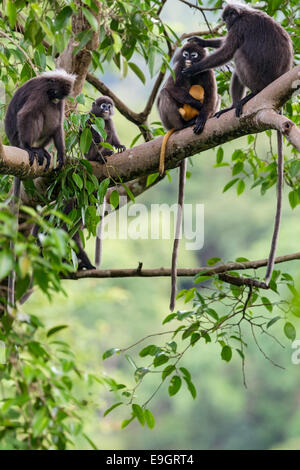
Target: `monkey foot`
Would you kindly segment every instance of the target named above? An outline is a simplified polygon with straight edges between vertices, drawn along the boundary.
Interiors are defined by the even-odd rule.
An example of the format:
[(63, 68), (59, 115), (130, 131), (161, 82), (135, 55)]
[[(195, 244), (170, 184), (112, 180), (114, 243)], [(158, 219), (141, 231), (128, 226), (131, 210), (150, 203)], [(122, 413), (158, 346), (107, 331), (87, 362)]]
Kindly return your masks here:
[(240, 117), (242, 115), (243, 111), (243, 103), (240, 102), (240, 104), (239, 102), (235, 108), (235, 113), (236, 117)]
[(125, 151), (126, 150), (126, 146), (122, 145), (118, 146), (116, 146), (117, 150), (117, 153), (121, 153)]
[(86, 261), (81, 260), (78, 265), (78, 271), (86, 269), (84, 270), (94, 270), (97, 268), (91, 264), (89, 260), (84, 260)]
[(51, 159), (51, 155), (43, 148), (37, 148), (33, 147), (31, 148), (26, 148), (27, 153), (28, 151), (29, 157), (29, 163), (31, 167), (35, 161), (33, 160), (37, 160), (39, 166), (42, 166), (44, 163), (46, 158), (46, 163), (45, 170), (49, 169)]

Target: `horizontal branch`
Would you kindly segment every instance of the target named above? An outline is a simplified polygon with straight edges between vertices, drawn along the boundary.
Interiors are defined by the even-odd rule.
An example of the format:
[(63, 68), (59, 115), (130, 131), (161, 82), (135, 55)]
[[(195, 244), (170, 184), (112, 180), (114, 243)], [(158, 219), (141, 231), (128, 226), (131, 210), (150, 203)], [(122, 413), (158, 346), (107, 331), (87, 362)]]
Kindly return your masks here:
[[(63, 279), (71, 279), (76, 280), (90, 278), (115, 278), (138, 277), (171, 277), (171, 268), (143, 269), (141, 263), (137, 268), (131, 269), (89, 270), (85, 270), (72, 273), (67, 276), (62, 276)], [(204, 273), (209, 276), (224, 273), (230, 271), (236, 271), (250, 269), (257, 269), (267, 265), (268, 259), (263, 259), (261, 260), (243, 262), (232, 262), (217, 266), (213, 268), (206, 266), (207, 267), (189, 268), (178, 268), (177, 272), (177, 276), (182, 277), (189, 277)], [(280, 256), (275, 259), (275, 264), (277, 264), (294, 260), (300, 260), (300, 252), (296, 252), (291, 254)]]
[[(289, 139), (292, 144), (299, 150), (300, 131), (293, 122), (284, 117), (276, 117), (274, 109), (280, 109), (291, 96), (300, 89), (300, 67), (299, 65), (273, 82), (247, 103), (244, 107), (242, 117), (236, 118), (234, 110), (224, 113), (219, 119), (213, 118), (208, 120), (203, 131), (200, 135), (195, 135), (191, 127), (174, 133), (168, 141), (165, 168), (170, 169), (177, 167), (181, 160), (242, 136), (249, 134), (258, 133), (268, 129), (280, 129)], [(163, 138), (159, 137), (154, 140), (129, 149), (122, 153), (112, 155), (105, 165), (92, 161), (94, 175), (101, 180), (109, 176), (115, 181), (121, 180), (125, 182), (153, 173), (157, 172), (161, 147)], [(45, 173), (43, 167), (39, 167), (35, 164), (30, 168), (27, 152), (11, 147), (4, 146), (4, 151), (0, 156), (0, 173), (32, 178), (48, 175), (51, 171)]]

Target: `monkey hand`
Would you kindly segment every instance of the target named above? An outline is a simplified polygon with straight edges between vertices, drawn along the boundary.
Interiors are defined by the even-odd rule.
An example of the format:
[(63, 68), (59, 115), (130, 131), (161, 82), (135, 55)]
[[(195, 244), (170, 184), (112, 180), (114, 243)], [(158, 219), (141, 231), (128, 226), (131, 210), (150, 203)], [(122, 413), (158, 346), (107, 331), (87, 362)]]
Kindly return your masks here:
[(186, 78), (192, 77), (192, 76), (197, 74), (201, 72), (202, 70), (199, 66), (199, 64), (196, 64), (189, 67), (185, 67), (182, 71), (182, 75)]
[(192, 41), (197, 43), (199, 46), (204, 47), (206, 46), (206, 40), (202, 39), (202, 38), (195, 36), (194, 36), (190, 38), (189, 37), (188, 42)]
[(58, 165), (56, 169), (58, 170), (62, 168), (65, 162), (65, 155), (63, 154), (59, 154), (57, 155)]
[(45, 170), (49, 169), (51, 159), (51, 155), (43, 148), (30, 147), (26, 148), (27, 153), (28, 151), (29, 157), (29, 163), (31, 167), (34, 163), (34, 159), (38, 161), (39, 166), (42, 166), (46, 159), (46, 163)]
[(117, 150), (117, 153), (121, 153), (125, 151), (126, 150), (126, 146), (119, 144), (121, 145), (117, 145), (115, 146)]
[(207, 121), (207, 117), (205, 113), (201, 113), (201, 111), (196, 118), (195, 125), (193, 129), (193, 130), (195, 134), (199, 134), (203, 131), (206, 121)]
[(240, 117), (243, 113), (243, 103), (241, 101), (236, 105), (235, 109), (235, 113), (236, 117)]
[(80, 260), (78, 264), (78, 271), (83, 270), (95, 270), (96, 268), (96, 267), (92, 265), (88, 259), (84, 259), (86, 260)]

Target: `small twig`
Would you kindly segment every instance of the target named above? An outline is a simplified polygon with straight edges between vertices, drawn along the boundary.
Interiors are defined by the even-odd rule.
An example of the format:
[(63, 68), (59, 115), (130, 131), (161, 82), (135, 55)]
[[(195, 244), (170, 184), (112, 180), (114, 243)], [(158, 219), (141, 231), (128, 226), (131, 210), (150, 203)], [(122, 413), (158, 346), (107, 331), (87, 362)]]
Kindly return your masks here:
[(219, 279), (230, 284), (240, 286), (246, 285), (264, 289), (269, 289), (269, 286), (264, 282), (259, 281), (251, 278), (240, 277), (232, 276), (228, 274), (221, 274), (217, 277), (219, 277)]
[(282, 366), (273, 361), (270, 357), (268, 357), (264, 351), (263, 351), (258, 342), (254, 331), (254, 327), (252, 323), (250, 321), (251, 326), (252, 334), (255, 342), (260, 352), (263, 354), (264, 358), (270, 362), (275, 366), (284, 370), (285, 368)]
[(193, 4), (185, 0), (179, 0), (180, 2), (185, 4), (191, 8), (197, 9), (198, 10), (202, 12), (207, 11), (212, 11), (221, 10), (222, 8), (222, 6), (218, 7), (203, 7), (196, 5)]

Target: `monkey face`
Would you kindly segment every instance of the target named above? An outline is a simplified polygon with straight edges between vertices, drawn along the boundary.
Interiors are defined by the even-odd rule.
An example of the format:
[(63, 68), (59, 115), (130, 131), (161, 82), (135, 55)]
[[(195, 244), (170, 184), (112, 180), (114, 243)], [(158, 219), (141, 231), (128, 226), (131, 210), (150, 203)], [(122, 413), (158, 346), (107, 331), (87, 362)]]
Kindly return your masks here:
[(69, 81), (65, 80), (58, 80), (54, 78), (47, 78), (47, 85), (48, 89), (47, 92), (50, 100), (61, 100), (68, 96), (71, 92), (72, 88), (72, 84)]
[(189, 67), (196, 63), (201, 61), (205, 56), (206, 54), (205, 49), (200, 46), (199, 45), (199, 44), (192, 42), (190, 42), (184, 46), (180, 52), (180, 58), (179, 56), (178, 61), (179, 59), (183, 68)]
[(107, 98), (102, 97), (97, 100), (93, 103), (92, 109), (91, 111), (95, 116), (103, 118), (104, 120), (108, 120), (114, 113), (114, 105), (111, 99), (107, 97)]
[(225, 7), (222, 14), (222, 18), (226, 25), (227, 30), (229, 30), (238, 18), (240, 15), (239, 9), (238, 8), (234, 6), (229, 5)]

